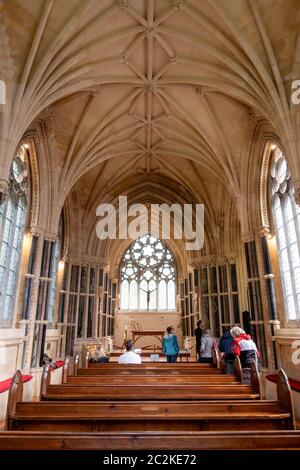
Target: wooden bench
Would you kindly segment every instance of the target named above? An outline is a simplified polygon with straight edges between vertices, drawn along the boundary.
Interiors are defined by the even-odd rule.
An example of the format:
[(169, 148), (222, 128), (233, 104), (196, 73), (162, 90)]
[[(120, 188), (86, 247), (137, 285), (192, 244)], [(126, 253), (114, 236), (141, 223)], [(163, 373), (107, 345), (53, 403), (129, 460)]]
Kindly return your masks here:
[(166, 385), (187, 384), (201, 385), (226, 384), (239, 384), (237, 376), (221, 375), (214, 376), (204, 375), (199, 376), (195, 375), (190, 376), (188, 375), (184, 376), (180, 375), (171, 376), (167, 375), (157, 375), (153, 374), (145, 376), (137, 375), (120, 376), (116, 375), (92, 376), (67, 376), (66, 383), (74, 385), (82, 384), (89, 385), (97, 384), (106, 385), (116, 385), (120, 384), (141, 385), (145, 384), (152, 385)]
[[(63, 385), (51, 385), (51, 380), (48, 366), (45, 366), (42, 375), (41, 400), (47, 399), (54, 400), (60, 399), (67, 400), (107, 400), (111, 399), (128, 400), (139, 398), (140, 400), (183, 399), (191, 399), (195, 400), (200, 399), (254, 399), (261, 398), (261, 386), (259, 374), (254, 363), (251, 369), (251, 385), (243, 385), (238, 381), (232, 383), (228, 383), (226, 378), (219, 381), (209, 381), (209, 377), (195, 382), (191, 379), (186, 382), (183, 380), (173, 382), (171, 374), (167, 383), (153, 380), (143, 381), (130, 379), (123, 382), (114, 367), (109, 369), (111, 373), (120, 379), (116, 382), (112, 381), (99, 381), (94, 379), (89, 382), (82, 375), (68, 383), (67, 377), (67, 369), (64, 370), (63, 379)], [(107, 367), (107, 364), (102, 364), (97, 367)], [(175, 377), (181, 379), (181, 373)], [(154, 366), (151, 371), (157, 370)], [(208, 367), (207, 371), (214, 370)], [(227, 377), (220, 374), (218, 377)], [(94, 370), (99, 368), (90, 368)], [(125, 378), (132, 376), (131, 374)]]
[[(287, 435), (285, 431), (266, 431), (266, 429), (285, 427), (294, 428), (294, 418), (289, 385), (284, 372), (280, 371), (277, 383), (279, 402), (261, 400), (257, 401), (213, 401), (205, 402), (175, 401), (169, 402), (156, 400), (148, 401), (133, 400), (129, 402), (110, 401), (106, 402), (73, 401), (69, 402), (60, 401), (56, 402), (47, 401), (30, 403), (20, 402), (23, 386), (19, 370), (15, 375), (10, 391), (6, 428), (20, 427), (25, 430), (20, 433), (13, 431), (0, 433), (0, 449), (40, 449), (44, 448), (55, 449), (67, 448), (86, 449), (174, 449), (225, 449), (293, 448), (299, 446), (299, 437), (296, 432)], [(246, 428), (248, 433), (236, 433), (236, 428)], [(85, 434), (86, 429), (93, 430), (92, 434)], [(30, 432), (25, 429), (39, 429), (40, 431)], [(55, 429), (57, 433), (49, 433), (49, 428)], [(262, 434), (252, 429), (264, 429)], [(63, 433), (61, 429), (73, 431), (71, 433)], [(235, 432), (227, 431), (234, 426)], [(214, 432), (206, 432), (207, 429), (214, 429)], [(73, 433), (76, 428), (81, 433)], [(104, 441), (99, 448), (100, 439)], [(177, 441), (178, 437), (180, 441), (179, 447)]]
[[(141, 368), (149, 368), (147, 367), (154, 368), (152, 367), (161, 368), (175, 368), (177, 367), (185, 369), (187, 368), (191, 369), (196, 368), (200, 368), (211, 369), (217, 367), (217, 362), (215, 359), (215, 363), (202, 364), (195, 362), (184, 362), (186, 363), (178, 362), (174, 363), (160, 362), (143, 362), (137, 366)], [(108, 367), (121, 367), (125, 365), (121, 364), (117, 362), (97, 363), (89, 362), (90, 357), (90, 353), (88, 351), (84, 357), (83, 364), (83, 368), (95, 367), (99, 367), (103, 366)], [(80, 359), (78, 353), (75, 353), (73, 360), (76, 369), (79, 365)], [(128, 366), (135, 366), (136, 368), (137, 364), (132, 364)]]
[[(89, 353), (85, 356), (85, 360), (82, 368), (79, 368), (79, 356), (76, 352), (73, 361), (74, 366), (73, 370), (75, 375), (111, 375), (114, 373), (125, 375), (135, 374), (133, 375), (146, 375), (150, 374), (161, 375), (161, 374), (188, 375), (207, 374), (208, 372), (212, 374), (221, 374), (223, 371), (220, 365), (220, 361), (218, 362), (219, 368), (214, 364), (187, 363), (183, 365), (179, 363), (172, 364), (166, 363), (143, 363), (139, 365), (132, 364), (122, 365), (113, 362), (105, 363), (88, 363)], [(69, 360), (67, 357), (64, 367), (64, 377), (69, 373)]]
[(65, 384), (61, 385), (49, 385), (46, 391), (42, 396), (43, 400), (125, 400), (137, 399), (142, 400), (170, 400), (174, 399), (179, 400), (189, 399), (191, 400), (238, 399), (259, 399), (259, 394), (255, 392), (252, 386), (244, 385), (176, 385), (176, 388), (172, 385), (76, 385), (72, 385)]
[[(48, 392), (50, 377), (49, 367), (45, 366), (43, 375), (48, 381), (43, 383), (42, 395), (46, 392), (47, 401), (30, 403), (22, 402), (22, 392), (23, 384), (20, 371), (16, 371), (10, 391), (8, 403), (6, 429), (32, 429), (84, 431), (116, 430), (130, 430), (188, 429), (193, 430), (232, 429), (233, 424), (238, 427), (245, 426), (250, 429), (257, 429), (262, 427), (266, 429), (295, 428), (294, 417), (290, 388), (284, 372), (280, 370), (277, 386), (277, 393), (280, 398), (279, 402), (260, 400), (233, 402), (223, 401), (193, 402), (181, 400), (165, 401), (160, 402), (155, 396), (152, 402), (137, 400), (132, 397), (132, 401), (124, 403), (112, 400), (105, 402), (50, 402)], [(98, 389), (98, 385), (84, 387), (88, 394), (85, 399), (91, 398), (91, 390)], [(70, 385), (63, 385), (64, 389), (69, 389)], [(182, 386), (170, 388), (174, 391)], [(76, 380), (81, 378), (74, 376)], [(113, 388), (109, 386), (108, 391)]]
[(0, 433), (0, 450), (95, 450), (100, 451), (127, 450), (131, 451), (140, 450), (174, 450), (178, 451), (193, 450), (281, 450), (300, 450), (300, 431), (250, 431), (228, 432), (224, 431), (218, 432), (174, 432), (170, 431), (156, 432), (125, 432), (75, 433), (27, 432), (4, 431)]
[(137, 399), (142, 400), (170, 400), (174, 399), (179, 400), (190, 399), (194, 400), (227, 399), (255, 399), (260, 398), (260, 392), (257, 383), (250, 385), (220, 383), (216, 384), (199, 383), (195, 384), (177, 383), (173, 385), (170, 377), (169, 384), (156, 383), (148, 384), (142, 381), (134, 384), (125, 384), (97, 383), (87, 384), (84, 377), (80, 378), (77, 384), (66, 383), (61, 385), (50, 385), (51, 378), (48, 366), (45, 366), (42, 375), (41, 400), (127, 400)]
[(179, 368), (180, 367), (163, 368), (147, 367), (143, 367), (132, 365), (116, 365), (119, 367), (111, 367), (110, 368), (111, 364), (93, 364), (93, 368), (90, 364), (89, 368), (76, 368), (75, 374), (80, 376), (99, 375), (103, 376), (117, 374), (118, 376), (123, 375), (127, 376), (130, 375), (139, 375), (143, 376), (150, 375), (166, 375), (173, 376), (178, 375), (183, 376), (190, 375), (188, 376), (195, 375), (199, 376), (202, 375), (222, 375), (222, 371), (217, 369), (212, 368), (210, 369), (206, 368), (186, 369), (185, 367)]
[(284, 402), (270, 401), (254, 401), (234, 401), (230, 403), (222, 401), (198, 402), (166, 402), (160, 403), (155, 401), (143, 403), (139, 402), (112, 402), (106, 403), (98, 402), (94, 403), (86, 402), (17, 402), (14, 413), (9, 415), (7, 430), (31, 430), (86, 432), (113, 431), (132, 431), (185, 430), (196, 431), (253, 429), (293, 429), (293, 419), (289, 410)]

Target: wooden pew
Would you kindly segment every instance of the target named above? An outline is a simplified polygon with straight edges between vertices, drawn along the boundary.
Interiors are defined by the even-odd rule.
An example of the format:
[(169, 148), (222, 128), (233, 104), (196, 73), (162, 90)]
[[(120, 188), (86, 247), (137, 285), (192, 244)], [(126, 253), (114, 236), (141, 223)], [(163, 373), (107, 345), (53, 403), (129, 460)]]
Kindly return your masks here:
[[(176, 402), (143, 402), (137, 401), (125, 402), (63, 402), (19, 403), (21, 392), (20, 372), (16, 372), (11, 389), (7, 419), (7, 426), (40, 426), (55, 425), (60, 420), (59, 427), (77, 425), (85, 421), (85, 427), (94, 423), (94, 430), (104, 426), (105, 432), (89, 434), (83, 433), (68, 433), (30, 432), (24, 431), (20, 433), (12, 431), (0, 433), (0, 449), (40, 449), (44, 448), (55, 449), (69, 448), (84, 449), (172, 449), (264, 449), (283, 448), (290, 449), (299, 447), (299, 433), (283, 431), (251, 431), (251, 424), (259, 428), (263, 422), (267, 428), (281, 426), (294, 427), (294, 418), (289, 385), (285, 373), (280, 371), (277, 385), (280, 402), (261, 401), (201, 402), (180, 401)], [(233, 422), (235, 427), (242, 417), (249, 430), (245, 432), (227, 432), (228, 424)], [(197, 426), (198, 421), (203, 423), (201, 429), (215, 429), (220, 425), (222, 432), (190, 431), (190, 425)], [(146, 423), (146, 429), (136, 429), (136, 424)], [(120, 423), (125, 423), (126, 432), (120, 431)], [(148, 431), (151, 427), (154, 423), (155, 430)], [(162, 431), (158, 428), (163, 422)], [(184, 426), (188, 427), (189, 431), (184, 430)], [(49, 407), (53, 409), (49, 415)], [(131, 426), (135, 426), (133, 433)], [(98, 445), (101, 440), (102, 446)]]
[(83, 385), (72, 385), (64, 384), (62, 385), (49, 385), (46, 392), (42, 397), (43, 400), (55, 400), (59, 399), (64, 400), (129, 400), (137, 398), (141, 400), (182, 400), (186, 399), (195, 400), (225, 399), (229, 400), (238, 399), (258, 399), (259, 395), (254, 391), (252, 386), (244, 385), (176, 385), (176, 388), (172, 385)]
[[(51, 401), (35, 402), (21, 402), (22, 392), (22, 383), (19, 370), (14, 377), (9, 396), (9, 404), (7, 414), (6, 429), (33, 429), (83, 431), (122, 430), (130, 430), (188, 429), (192, 430), (231, 429), (235, 426), (250, 429), (266, 429), (295, 428), (294, 413), (291, 397), (291, 392), (287, 377), (284, 372), (280, 371), (277, 386), (278, 402), (262, 400), (244, 401), (208, 401), (210, 402), (175, 400), (170, 402), (160, 401), (155, 396), (155, 401), (142, 401), (133, 399), (129, 402), (108, 401), (98, 402), (83, 401), (67, 402), (62, 401), (56, 402)], [(47, 374), (47, 385), (50, 375), (47, 365), (44, 370)], [(86, 389), (90, 390), (90, 385)]]
[[(200, 369), (202, 368), (207, 369), (213, 369), (217, 368), (216, 363), (200, 364), (196, 362), (188, 362), (184, 363), (178, 362), (174, 363), (160, 362), (143, 362), (137, 366), (143, 368), (168, 368), (195, 369), (193, 368)], [(125, 366), (117, 363), (119, 362), (97, 363), (93, 363), (89, 362), (90, 354), (88, 351), (83, 361), (82, 368), (98, 368), (103, 366), (107, 368), (115, 368), (113, 367), (120, 368)], [(74, 366), (74, 372), (76, 375), (76, 369), (78, 369), (80, 361), (78, 352), (76, 353), (73, 360)], [(130, 366), (137, 367), (136, 363), (131, 365), (125, 365)]]
[(14, 413), (9, 417), (7, 430), (41, 431), (39, 430), (63, 432), (61, 431), (80, 432), (118, 431), (157, 431), (161, 430), (184, 431), (242, 430), (277, 429), (289, 429), (291, 425), (291, 414), (287, 411), (286, 403), (274, 401), (254, 401), (233, 401), (229, 403), (225, 401), (196, 402), (140, 402), (136, 401), (123, 403), (119, 402), (74, 402), (25, 402), (17, 403)]
[(78, 368), (76, 371), (76, 375), (83, 376), (99, 375), (101, 376), (117, 374), (118, 376), (123, 375), (127, 376), (130, 375), (139, 375), (143, 376), (150, 375), (166, 375), (173, 376), (178, 375), (182, 376), (190, 375), (188, 376), (195, 375), (199, 376), (202, 375), (222, 375), (222, 371), (214, 368), (198, 368), (188, 369), (184, 367), (173, 367), (157, 368), (154, 366), (149, 366), (145, 367), (144, 365), (139, 366), (133, 365), (117, 365), (117, 367), (111, 367), (110, 368), (111, 364), (96, 364), (87, 368)]
[[(136, 380), (120, 381), (99, 381), (95, 379), (90, 382), (86, 381), (85, 378), (80, 376), (72, 382), (68, 382), (61, 385), (51, 385), (49, 367), (45, 365), (42, 376), (41, 400), (107, 400), (111, 399), (128, 400), (135, 399), (137, 396), (140, 400), (185, 399), (199, 400), (222, 399), (254, 399), (261, 398), (259, 384), (259, 380), (256, 376), (258, 373), (256, 366), (253, 365), (253, 371), (251, 376), (253, 381), (252, 385), (243, 385), (238, 382), (234, 383), (226, 383), (226, 379), (220, 379), (220, 382), (216, 381), (209, 381), (209, 377), (195, 382), (191, 379), (186, 382), (183, 380), (173, 382), (174, 379), (170, 376), (166, 382), (158, 381), (154, 379), (148, 381), (140, 380)], [(119, 377), (116, 373), (115, 377)]]
[(205, 385), (207, 384), (180, 384), (172, 385), (171, 380), (169, 384), (143, 384), (145, 383), (115, 385), (109, 384), (94, 384), (86, 385), (84, 379), (75, 385), (71, 384), (53, 385), (50, 384), (50, 378), (49, 367), (45, 365), (42, 376), (41, 400), (55, 400), (59, 399), (66, 400), (127, 400), (136, 399), (137, 396), (139, 400), (186, 399), (191, 399), (195, 400), (200, 399), (204, 400), (217, 399), (251, 399), (260, 398), (256, 390), (253, 386), (243, 385), (233, 385), (223, 384), (219, 385), (213, 384)]
[(165, 375), (161, 375), (159, 376), (154, 374), (145, 376), (138, 375), (120, 376), (116, 375), (92, 376), (88, 376), (84, 377), (80, 376), (68, 376), (65, 383), (74, 385), (83, 384), (87, 385), (100, 384), (104, 385), (107, 384), (113, 385), (122, 384), (138, 385), (149, 384), (157, 385), (167, 384), (165, 385), (188, 384), (202, 385), (206, 384), (208, 385), (219, 384), (240, 384), (236, 376), (222, 375), (215, 376), (203, 375), (198, 376), (196, 375), (189, 376), (189, 375), (184, 376), (180, 375), (173, 376)]
[[(180, 353), (179, 360), (174, 364), (183, 366), (181, 358), (186, 357), (185, 365), (194, 366), (198, 364), (197, 362), (189, 362), (190, 353), (182, 351)], [(153, 364), (161, 366), (167, 366), (172, 365), (165, 360), (161, 362), (149, 362), (147, 361), (143, 362), (143, 357), (151, 355), (149, 353), (141, 354), (142, 361), (142, 365), (153, 365)], [(89, 362), (91, 356), (90, 352), (87, 352), (84, 358), (83, 363), (83, 368), (85, 368), (102, 365), (101, 364), (93, 363)], [(74, 359), (74, 364), (78, 369), (80, 360), (79, 359), (79, 354), (75, 352)], [(116, 353), (117, 352), (111, 353), (111, 357), (119, 357), (124, 351)], [(117, 359), (116, 361), (110, 361), (108, 365), (118, 365)], [(216, 360), (214, 364), (208, 364), (209, 367), (217, 367)], [(205, 363), (200, 366), (205, 366)]]
[(132, 433), (126, 432), (74, 433), (26, 432), (5, 431), (0, 433), (0, 450), (7, 450), (103, 450), (107, 451), (120, 450), (174, 450), (178, 451), (193, 450), (281, 450), (300, 450), (300, 431), (248, 431), (228, 432), (224, 431), (218, 432), (174, 432), (170, 431), (156, 432), (136, 432)]

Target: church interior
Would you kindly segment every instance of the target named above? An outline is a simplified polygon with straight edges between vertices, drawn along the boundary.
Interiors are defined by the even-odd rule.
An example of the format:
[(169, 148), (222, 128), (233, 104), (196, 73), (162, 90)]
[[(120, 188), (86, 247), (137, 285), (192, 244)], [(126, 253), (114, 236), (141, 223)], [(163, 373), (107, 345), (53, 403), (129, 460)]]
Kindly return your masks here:
[[(97, 445), (113, 446), (113, 433), (140, 433), (134, 444), (146, 449), (150, 432), (160, 432), (162, 436), (152, 437), (151, 446), (159, 446), (159, 439), (172, 448), (217, 448), (226, 433), (228, 448), (241, 448), (252, 432), (253, 448), (275, 447), (300, 448), (300, 377), (300, 0), (6, 0), (0, 3), (0, 102), (0, 449), (43, 448), (37, 432), (73, 433), (68, 445), (75, 446), (75, 435), (89, 432)], [(224, 332), (237, 325), (253, 338), (259, 353), (258, 368), (251, 368), (251, 385), (244, 385), (238, 364), (230, 377), (223, 373), (222, 357), (216, 345), (213, 364), (197, 364), (195, 330), (200, 319), (217, 346)], [(113, 237), (104, 236), (104, 224), (99, 231), (99, 207), (115, 207), (116, 221), (125, 216), (119, 200), (125, 196), (131, 223), (142, 208), (149, 210), (136, 240), (122, 226)], [(176, 215), (171, 207), (204, 207), (203, 246), (191, 249), (186, 231), (181, 238), (175, 235)], [(120, 401), (120, 415), (126, 399), (128, 415), (143, 413), (136, 400), (144, 400), (145, 406), (168, 399), (170, 420), (162, 415), (146, 424), (119, 421), (121, 417), (109, 418), (109, 398)], [(177, 364), (168, 365), (162, 351), (162, 334), (172, 325), (180, 348)], [(127, 339), (132, 339), (142, 359), (141, 368), (124, 366), (124, 378), (118, 360)], [(148, 224), (152, 205), (170, 207), (170, 237), (164, 237), (163, 216)], [(109, 364), (89, 364), (88, 359), (99, 343), (109, 348)], [(202, 407), (212, 399), (221, 415), (200, 427)], [(224, 419), (226, 399), (239, 407), (240, 418)], [(88, 407), (96, 406), (103, 420), (88, 426)], [(82, 404), (77, 421), (70, 421), (75, 398)], [(49, 420), (49, 399), (62, 422)], [(37, 431), (30, 444), (22, 437)], [(186, 405), (186, 417), (178, 420), (178, 414)], [(123, 435), (119, 445), (131, 446)], [(169, 431), (178, 433), (167, 441)], [(111, 437), (102, 442), (100, 433)]]

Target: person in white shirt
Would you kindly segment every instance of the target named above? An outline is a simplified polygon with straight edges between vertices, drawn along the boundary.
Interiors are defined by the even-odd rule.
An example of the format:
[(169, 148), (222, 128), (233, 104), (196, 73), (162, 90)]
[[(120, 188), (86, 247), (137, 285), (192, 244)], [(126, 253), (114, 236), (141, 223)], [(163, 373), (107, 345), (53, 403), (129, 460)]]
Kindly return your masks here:
[(118, 360), (119, 364), (141, 364), (141, 356), (133, 351), (132, 352), (133, 344), (131, 340), (127, 340), (125, 343), (126, 352), (120, 356)]

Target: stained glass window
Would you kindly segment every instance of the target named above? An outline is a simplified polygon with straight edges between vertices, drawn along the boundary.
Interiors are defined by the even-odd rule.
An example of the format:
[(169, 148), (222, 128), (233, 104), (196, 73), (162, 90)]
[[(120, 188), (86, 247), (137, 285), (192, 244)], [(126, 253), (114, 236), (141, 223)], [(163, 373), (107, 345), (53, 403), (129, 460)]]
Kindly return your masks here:
[(145, 235), (134, 242), (129, 248), (123, 256), (120, 269), (121, 287), (121, 309), (128, 310), (138, 309), (141, 310), (176, 310), (176, 269), (174, 257), (162, 241), (150, 235)]
[(273, 216), (275, 225), (279, 259), (283, 289), (286, 312), (289, 320), (295, 320), (300, 319), (300, 258), (299, 253), (300, 231), (300, 209), (295, 203), (291, 181), (291, 176), (286, 159), (278, 147), (273, 153), (270, 169), (270, 183), (271, 187)]
[(29, 173), (26, 149), (21, 146), (15, 157), (11, 168), (9, 193), (4, 198), (0, 205), (0, 218), (1, 222), (0, 229), (0, 304), (2, 307), (0, 311), (0, 318), (1, 326), (11, 326), (14, 310), (16, 289), (24, 228), (26, 213), (27, 197), (29, 189)]

